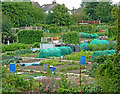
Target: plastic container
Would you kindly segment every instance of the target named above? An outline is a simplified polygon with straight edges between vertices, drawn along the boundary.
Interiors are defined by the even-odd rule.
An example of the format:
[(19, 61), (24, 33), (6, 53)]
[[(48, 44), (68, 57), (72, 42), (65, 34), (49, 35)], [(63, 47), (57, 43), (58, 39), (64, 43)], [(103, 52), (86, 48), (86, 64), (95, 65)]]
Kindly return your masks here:
[(81, 56), (80, 60), (80, 64), (83, 65), (87, 64), (86, 63), (86, 57), (85, 56)]
[(16, 72), (16, 63), (10, 63), (10, 71), (12, 72)]
[(52, 72), (55, 72), (56, 68), (54, 66), (52, 69)]
[(48, 66), (48, 64), (43, 64), (43, 70), (46, 71)]

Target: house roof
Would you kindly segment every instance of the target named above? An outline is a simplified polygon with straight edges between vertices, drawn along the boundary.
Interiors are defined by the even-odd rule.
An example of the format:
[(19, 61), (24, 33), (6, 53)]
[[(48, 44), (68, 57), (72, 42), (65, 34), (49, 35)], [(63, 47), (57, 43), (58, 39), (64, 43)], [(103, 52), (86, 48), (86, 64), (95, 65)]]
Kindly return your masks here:
[(40, 4), (37, 2), (32, 2), (33, 5), (39, 8), (41, 8)]
[(44, 12), (52, 10), (57, 4), (58, 3), (54, 4), (45, 4), (40, 7), (42, 8)]

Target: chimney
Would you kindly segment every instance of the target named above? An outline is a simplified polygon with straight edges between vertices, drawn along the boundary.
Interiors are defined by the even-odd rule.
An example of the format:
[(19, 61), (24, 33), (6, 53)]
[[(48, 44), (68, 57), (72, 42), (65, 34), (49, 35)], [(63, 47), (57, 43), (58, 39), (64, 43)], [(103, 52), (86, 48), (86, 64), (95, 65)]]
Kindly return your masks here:
[(64, 2), (62, 5), (65, 6)]
[(73, 13), (74, 11), (74, 6), (73, 8)]
[(53, 0), (52, 3), (52, 4), (56, 4), (56, 0)]
[(73, 14), (75, 14), (74, 7), (73, 8)]

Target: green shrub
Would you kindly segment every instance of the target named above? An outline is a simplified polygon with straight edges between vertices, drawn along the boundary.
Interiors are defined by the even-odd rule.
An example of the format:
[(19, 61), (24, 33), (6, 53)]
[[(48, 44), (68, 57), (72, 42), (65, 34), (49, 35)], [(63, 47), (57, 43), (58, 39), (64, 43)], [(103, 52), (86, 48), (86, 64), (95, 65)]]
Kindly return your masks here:
[(68, 55), (65, 56), (66, 61), (67, 60), (71, 60), (80, 61), (80, 57), (82, 56), (86, 56), (86, 61), (90, 60), (89, 56), (93, 54), (93, 52), (91, 51), (82, 51), (84, 50), (80, 51), (79, 53), (75, 53)]
[(89, 43), (94, 39), (89, 39), (88, 42)]
[(50, 33), (58, 33), (58, 27), (53, 27), (53, 26), (49, 28)]
[(100, 36), (107, 36), (108, 32), (106, 31), (102, 31), (104, 32), (98, 32), (96, 33)]
[(40, 42), (35, 42), (32, 47), (40, 48)]
[(71, 43), (76, 44), (80, 44), (79, 36), (78, 32), (74, 31), (72, 32), (68, 32), (63, 34), (63, 41), (64, 43), (68, 43), (73, 44)]
[[(76, 66), (68, 67), (60, 69), (60, 72), (64, 72), (70, 70), (76, 70), (80, 69), (80, 66), (78, 65), (74, 65)], [(85, 67), (85, 65), (81, 65), (81, 69), (84, 69)]]
[(14, 73), (10, 73), (8, 72), (6, 67), (3, 67), (2, 70), (2, 93), (4, 94), (5, 93), (16, 92), (20, 91), (18, 92), (27, 91), (30, 89), (30, 88), (31, 83), (33, 88), (34, 87), (33, 82), (34, 84), (34, 79), (26, 80), (22, 77), (21, 77), (18, 75)]
[(12, 62), (12, 63), (16, 63), (16, 60), (14, 56), (8, 55), (3, 55), (2, 58), (2, 62), (1, 63), (2, 65), (6, 65)]
[(18, 42), (21, 43), (29, 44), (37, 42), (41, 42), (41, 37), (43, 37), (43, 31), (41, 30), (21, 30), (23, 31), (19, 31), (17, 35), (18, 37)]
[(58, 31), (61, 32), (67, 32), (68, 30), (69, 29), (65, 26), (61, 27), (58, 27)]
[(92, 62), (100, 63), (104, 63), (106, 59), (106, 56), (102, 55), (103, 56), (98, 56), (94, 58)]
[(18, 50), (15, 50), (14, 53), (16, 55), (29, 53), (33, 53), (32, 50), (28, 49), (22, 49)]
[(17, 43), (13, 43), (15, 44), (6, 45), (2, 45), (2, 52), (9, 51), (13, 51), (21, 49), (25, 49), (29, 47), (29, 45)]
[(116, 48), (116, 44), (115, 44), (109, 43), (111, 44), (101, 44), (97, 45), (93, 44), (89, 44), (88, 46), (91, 52), (92, 51), (96, 51), (103, 50), (101, 51), (107, 50), (111, 50)]
[[(101, 64), (96, 70), (95, 76), (98, 84), (100, 84), (102, 86), (103, 92), (118, 93), (120, 89), (119, 87), (120, 79), (119, 81), (120, 75), (119, 74), (120, 68), (114, 65), (113, 61), (109, 60), (107, 60), (107, 61), (105, 64)], [(114, 56), (113, 58), (115, 58)]]
[(117, 38), (116, 37), (117, 35), (117, 31), (116, 26), (111, 26), (110, 28), (109, 26), (108, 33), (108, 37), (112, 38), (113, 37)]
[(63, 65), (64, 63), (58, 61), (58, 59), (53, 59), (51, 60), (44, 60), (42, 61), (42, 65), (45, 64), (56, 66), (57, 65)]
[(96, 70), (100, 64), (98, 63), (94, 63), (90, 66), (92, 67), (88, 72), (88, 73), (91, 77), (95, 77), (95, 74)]

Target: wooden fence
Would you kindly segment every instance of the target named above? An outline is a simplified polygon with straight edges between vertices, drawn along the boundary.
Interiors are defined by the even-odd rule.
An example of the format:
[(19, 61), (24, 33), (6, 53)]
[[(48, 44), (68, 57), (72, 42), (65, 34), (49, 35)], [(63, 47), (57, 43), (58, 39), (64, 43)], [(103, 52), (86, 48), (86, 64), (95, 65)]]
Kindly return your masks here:
[(79, 26), (82, 22), (83, 25), (84, 23), (91, 24), (100, 24), (100, 21), (85, 21), (81, 20), (83, 21), (78, 21)]

